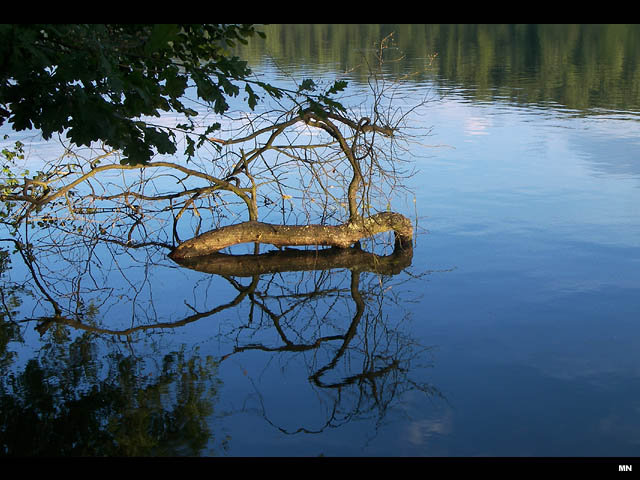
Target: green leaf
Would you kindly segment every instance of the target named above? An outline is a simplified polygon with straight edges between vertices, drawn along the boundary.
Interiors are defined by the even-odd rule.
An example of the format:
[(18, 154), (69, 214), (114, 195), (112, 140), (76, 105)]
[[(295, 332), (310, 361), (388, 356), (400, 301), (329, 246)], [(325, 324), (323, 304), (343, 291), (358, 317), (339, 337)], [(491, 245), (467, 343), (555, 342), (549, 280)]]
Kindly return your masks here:
[(316, 89), (316, 85), (314, 81), (311, 79), (304, 79), (298, 89), (298, 92), (308, 91), (312, 91)]
[(145, 139), (145, 143), (154, 146), (159, 154), (172, 154), (176, 152), (176, 147), (172, 140), (174, 136), (172, 132), (166, 132), (157, 130), (153, 128), (148, 127), (144, 129)]
[(148, 54), (158, 51), (168, 46), (169, 42), (175, 40), (180, 30), (179, 26), (175, 24), (155, 24), (153, 28), (149, 39), (145, 45), (145, 52)]
[(327, 118), (327, 113), (320, 103), (317, 102), (313, 100), (309, 100), (309, 110), (317, 115), (322, 118), (325, 119)]
[(284, 92), (280, 89), (269, 84), (262, 82), (257, 81), (259, 82), (256, 83), (272, 97), (278, 99), (282, 98), (284, 94)]
[(346, 109), (341, 103), (331, 99), (325, 96), (321, 96), (322, 97), (319, 97), (320, 101), (332, 109), (338, 110), (344, 112), (346, 111)]
[(186, 139), (187, 146), (184, 153), (187, 157), (187, 161), (194, 157), (195, 155), (195, 143), (193, 139), (189, 136), (186, 136), (185, 141)]
[(247, 101), (249, 106), (253, 111), (259, 99), (259, 98), (252, 89), (249, 84), (245, 84), (245, 90), (248, 94), (249, 96)]
[(338, 93), (344, 90), (347, 86), (348, 82), (343, 80), (336, 80), (332, 86), (326, 93), (328, 95)]
[(221, 128), (221, 124), (219, 122), (215, 122), (208, 126), (203, 135), (205, 136), (210, 134), (220, 129)]
[(172, 68), (166, 69), (161, 78), (164, 77), (166, 81), (165, 82), (165, 90), (168, 95), (173, 98), (178, 98), (183, 95), (187, 87), (188, 81), (186, 76), (180, 75), (178, 73), (178, 69), (174, 67)]

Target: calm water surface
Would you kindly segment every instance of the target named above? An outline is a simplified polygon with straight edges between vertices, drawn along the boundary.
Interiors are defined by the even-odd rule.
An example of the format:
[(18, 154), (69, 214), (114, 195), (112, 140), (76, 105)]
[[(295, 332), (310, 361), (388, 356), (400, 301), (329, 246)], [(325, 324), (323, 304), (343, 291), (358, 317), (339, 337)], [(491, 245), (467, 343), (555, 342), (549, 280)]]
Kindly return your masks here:
[[(274, 274), (244, 278), (218, 276), (180, 268), (155, 251), (120, 260), (127, 270), (127, 282), (108, 255), (97, 252), (91, 271), (75, 277), (60, 273), (58, 300), (83, 309), (89, 330), (68, 324), (35, 330), (36, 322), (13, 323), (4, 315), (0, 364), (4, 376), (0, 384), (3, 449), (16, 454), (84, 454), (284, 456), (635, 456), (640, 452), (640, 148), (640, 69), (635, 46), (640, 40), (637, 26), (597, 31), (592, 27), (488, 28), (421, 26), (362, 26), (268, 27), (268, 47), (249, 51), (254, 70), (272, 78), (284, 67), (300, 74), (344, 78), (345, 66), (389, 31), (396, 31), (396, 46), (407, 54), (404, 63), (388, 67), (396, 78), (421, 66), (422, 73), (404, 81), (416, 102), (426, 94), (432, 100), (418, 110), (411, 126), (432, 133), (411, 151), (418, 172), (409, 182), (415, 198), (395, 208), (419, 219), (411, 266), (394, 275), (344, 269)], [(52, 310), (33, 284), (28, 292), (7, 287), (4, 295), (20, 299), (12, 319), (40, 318)], [(18, 257), (12, 259), (11, 280), (25, 273)], [(357, 74), (349, 73), (351, 93), (361, 88)], [(57, 252), (48, 258), (54, 276)]]

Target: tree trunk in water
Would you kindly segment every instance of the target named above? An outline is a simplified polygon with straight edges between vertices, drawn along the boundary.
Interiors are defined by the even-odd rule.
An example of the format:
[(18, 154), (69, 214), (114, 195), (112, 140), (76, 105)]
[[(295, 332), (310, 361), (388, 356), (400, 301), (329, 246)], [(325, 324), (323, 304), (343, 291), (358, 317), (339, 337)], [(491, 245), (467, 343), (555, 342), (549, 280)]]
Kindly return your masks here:
[(177, 261), (182, 259), (207, 255), (236, 244), (255, 242), (271, 244), (277, 247), (290, 246), (304, 246), (313, 245), (346, 248), (360, 240), (381, 233), (393, 230), (396, 236), (396, 244), (405, 245), (412, 242), (413, 228), (410, 220), (401, 214), (389, 212), (382, 212), (366, 218), (358, 218), (341, 225), (308, 225), (298, 226), (269, 224), (256, 221), (250, 221), (224, 227), (204, 233), (180, 244), (168, 256)]

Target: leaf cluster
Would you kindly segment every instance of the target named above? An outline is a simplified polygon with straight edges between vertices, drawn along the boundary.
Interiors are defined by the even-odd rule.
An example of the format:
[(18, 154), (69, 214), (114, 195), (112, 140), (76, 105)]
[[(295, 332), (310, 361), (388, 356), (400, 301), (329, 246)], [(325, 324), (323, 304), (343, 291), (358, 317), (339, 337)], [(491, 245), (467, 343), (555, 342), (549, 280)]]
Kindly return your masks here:
[[(24, 160), (25, 156), (24, 148), (24, 144), (17, 140), (12, 148), (3, 147), (0, 153), (0, 197), (12, 194), (15, 188), (20, 184), (19, 179), (29, 175), (29, 170), (22, 170), (19, 175), (15, 173), (16, 160)], [(3, 201), (0, 205), (0, 222), (4, 223), (6, 218), (9, 216), (15, 204), (12, 201)], [(4, 139), (7, 140), (8, 136), (4, 135)]]
[(346, 112), (345, 108), (340, 102), (330, 97), (343, 91), (347, 86), (347, 82), (343, 80), (337, 80), (327, 89), (323, 92), (313, 95), (312, 94), (318, 90), (319, 86), (311, 79), (304, 79), (299, 86), (298, 93), (305, 95), (306, 107), (301, 107), (298, 114), (303, 115), (307, 110), (323, 118), (327, 118), (327, 111), (336, 111)]
[[(217, 113), (223, 113), (229, 109), (228, 99), (241, 93), (236, 82), (247, 79), (251, 72), (246, 62), (231, 54), (229, 49), (240, 43), (245, 44), (253, 35), (264, 36), (253, 25), (183, 24), (0, 24), (0, 125), (8, 121), (15, 130), (39, 129), (46, 140), (56, 133), (64, 133), (75, 145), (88, 145), (99, 140), (123, 153), (123, 164), (145, 164), (156, 153), (175, 153), (177, 149), (176, 131), (193, 133), (196, 111), (183, 103), (183, 98), (188, 88), (194, 88), (196, 95)], [(155, 117), (170, 111), (182, 114), (186, 120), (176, 128), (157, 126), (142, 118)], [(255, 106), (258, 96), (248, 86), (250, 108)], [(200, 141), (220, 125), (214, 123), (200, 137)], [(194, 141), (189, 137), (187, 154), (193, 154)]]

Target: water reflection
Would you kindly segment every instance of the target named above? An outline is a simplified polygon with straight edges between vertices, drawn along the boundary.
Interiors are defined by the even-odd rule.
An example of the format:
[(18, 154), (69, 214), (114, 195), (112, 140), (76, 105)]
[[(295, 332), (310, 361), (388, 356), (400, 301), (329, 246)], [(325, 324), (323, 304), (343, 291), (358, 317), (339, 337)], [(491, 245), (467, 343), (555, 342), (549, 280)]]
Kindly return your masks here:
[[(43, 343), (40, 357), (30, 359), (20, 371), (4, 376), (0, 383), (1, 454), (11, 456), (134, 456), (198, 455), (216, 440), (208, 424), (218, 393), (215, 361), (180, 351), (168, 353), (158, 360), (159, 366), (156, 374), (142, 375), (145, 364), (141, 359), (115, 351), (99, 356), (97, 341), (89, 334), (72, 340), (65, 338), (70, 333), (59, 328)], [(221, 450), (226, 449), (226, 438), (219, 441)]]
[(601, 109), (640, 110), (640, 99), (638, 85), (640, 60), (637, 47), (640, 31), (637, 25), (609, 24), (590, 25), (522, 24), (388, 24), (354, 25), (343, 24), (279, 25), (264, 26), (267, 37), (266, 43), (252, 44), (241, 51), (263, 72), (269, 60), (295, 70), (312, 69), (316, 71), (347, 72), (354, 81), (365, 80), (353, 67), (362, 63), (362, 53), (372, 51), (375, 44), (390, 33), (394, 33), (394, 47), (403, 54), (402, 61), (388, 63), (388, 73), (402, 79), (410, 72), (409, 83), (423, 84), (432, 80), (444, 92), (463, 89), (465, 97), (475, 102), (508, 102), (514, 105), (569, 108), (585, 114)]
[[(138, 280), (133, 272), (134, 262), (116, 255), (113, 271), (127, 272), (128, 286), (95, 284), (95, 290), (80, 286), (93, 283), (90, 269), (69, 268), (66, 276), (60, 276), (60, 258), (54, 272), (45, 255), (15, 240), (15, 246), (30, 281), (18, 284), (9, 279), (8, 255), (3, 255), (3, 306), (0, 351), (0, 452), (5, 455), (30, 455), (189, 456), (226, 454), (234, 436), (226, 432), (221, 420), (240, 412), (247, 413), (245, 393), (227, 388), (220, 372), (224, 364), (259, 352), (263, 357), (251, 360), (254, 371), (267, 370), (274, 358), (297, 364), (295, 372), (280, 373), (267, 388), (254, 381), (252, 414), (284, 434), (317, 433), (365, 418), (377, 426), (406, 393), (417, 392), (429, 399), (440, 394), (419, 372), (432, 366), (430, 348), (419, 344), (405, 327), (411, 314), (404, 307), (408, 283), (430, 273), (403, 275), (411, 264), (412, 248), (396, 246), (389, 255), (370, 253), (358, 246), (349, 249), (285, 250), (236, 256), (220, 254), (189, 261), (184, 265), (198, 277), (192, 284), (192, 299), (172, 303), (187, 307), (188, 315), (172, 313), (153, 314), (153, 298), (145, 295), (140, 284), (160, 279), (154, 274), (169, 266), (163, 254), (142, 256), (147, 273)], [(288, 391), (288, 384), (299, 384), (303, 377), (315, 396), (282, 421), (268, 406), (273, 392)], [(186, 330), (189, 338), (195, 338), (193, 327), (211, 326), (215, 320), (217, 352), (208, 344), (192, 340), (177, 345), (166, 342), (166, 334)], [(97, 248), (79, 244), (73, 257), (77, 268), (82, 249), (88, 265)], [(107, 291), (121, 299), (117, 307), (107, 305), (103, 294), (91, 299), (91, 293)], [(33, 331), (41, 337), (37, 352), (30, 352), (26, 346)], [(124, 289), (138, 292), (129, 303), (122, 293)], [(118, 317), (128, 310), (132, 312), (129, 326)], [(222, 397), (234, 407), (227, 411), (218, 407)], [(23, 315), (28, 303), (33, 315)], [(234, 292), (224, 302), (222, 293)]]
[(635, 130), (623, 124), (616, 132), (594, 132), (590, 135), (578, 135), (570, 136), (569, 140), (576, 150), (581, 153), (585, 161), (596, 175), (603, 175), (616, 177), (622, 179), (640, 179), (640, 158), (629, 154), (640, 150), (640, 127), (636, 126)]

